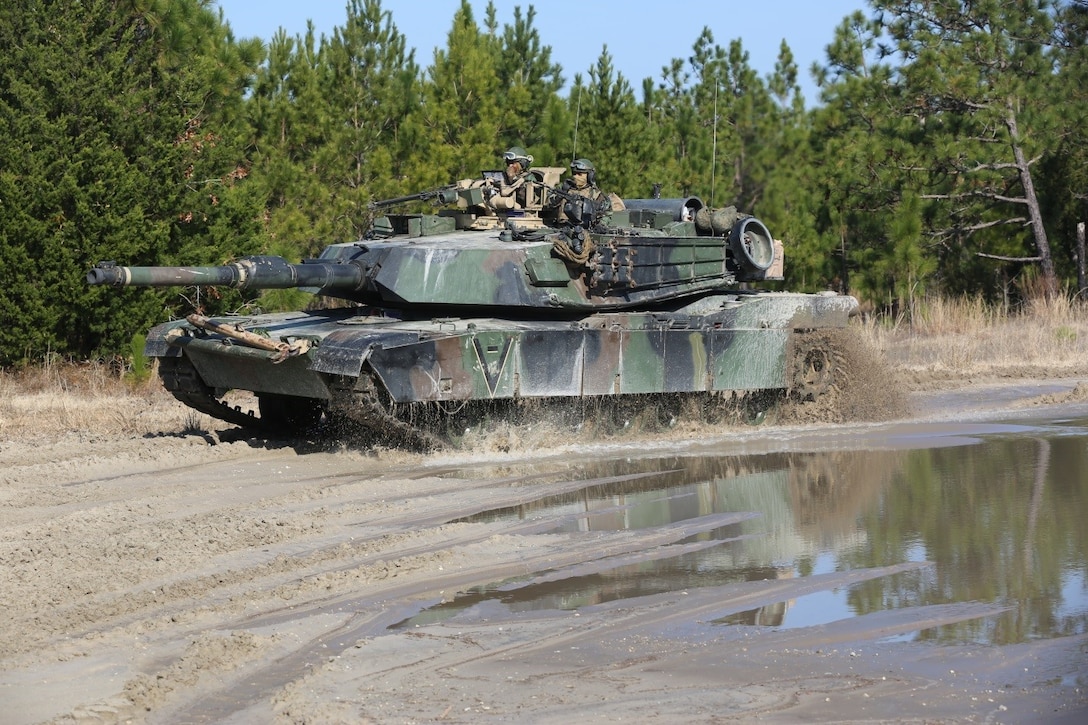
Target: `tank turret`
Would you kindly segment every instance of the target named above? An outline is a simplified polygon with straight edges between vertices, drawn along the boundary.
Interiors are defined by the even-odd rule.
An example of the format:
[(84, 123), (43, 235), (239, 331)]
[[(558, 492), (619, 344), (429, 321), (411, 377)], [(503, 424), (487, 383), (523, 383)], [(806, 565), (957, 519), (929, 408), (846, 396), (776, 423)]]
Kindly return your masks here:
[(758, 220), (730, 213), (728, 234), (700, 233), (695, 220), (676, 221), (677, 210), (634, 209), (613, 214), (613, 221), (626, 225), (603, 232), (588, 232), (580, 227), (550, 228), (505, 226), (500, 233), (480, 234), (481, 230), (459, 229), (451, 216), (421, 214), (408, 217), (387, 217), (374, 239), (330, 245), (319, 258), (295, 264), (276, 256), (256, 256), (215, 267), (123, 267), (104, 261), (88, 273), (87, 282), (96, 285), (143, 286), (209, 285), (245, 289), (299, 288), (363, 305), (399, 308), (424, 307), (431, 312), (443, 306), (452, 314), (463, 308), (501, 308), (506, 315), (518, 310), (564, 310), (625, 309), (727, 289), (740, 282), (776, 278), (770, 268), (775, 256), (770, 235)]

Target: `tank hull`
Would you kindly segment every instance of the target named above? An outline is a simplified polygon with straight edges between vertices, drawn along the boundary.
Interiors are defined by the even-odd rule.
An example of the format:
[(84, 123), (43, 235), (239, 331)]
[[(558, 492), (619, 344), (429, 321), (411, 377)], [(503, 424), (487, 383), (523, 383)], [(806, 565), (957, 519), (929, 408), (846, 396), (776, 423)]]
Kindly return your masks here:
[[(663, 310), (603, 312), (564, 320), (505, 319), (490, 317), (454, 317), (407, 319), (352, 310), (283, 313), (215, 320), (223, 324), (260, 332), (270, 339), (287, 343), (308, 340), (307, 352), (284, 359), (182, 321), (163, 324), (151, 330), (145, 352), (149, 357), (177, 361), (160, 366), (167, 389), (189, 396), (198, 391), (215, 399), (230, 390), (250, 391), (260, 397), (305, 401), (326, 411), (347, 405), (345, 398), (364, 392), (390, 411), (396, 406), (548, 398), (579, 398), (790, 389), (795, 337), (811, 330), (844, 327), (858, 304), (851, 296), (763, 293), (713, 295)], [(186, 380), (177, 380), (178, 364), (190, 373)], [(259, 418), (232, 421), (259, 424)]]

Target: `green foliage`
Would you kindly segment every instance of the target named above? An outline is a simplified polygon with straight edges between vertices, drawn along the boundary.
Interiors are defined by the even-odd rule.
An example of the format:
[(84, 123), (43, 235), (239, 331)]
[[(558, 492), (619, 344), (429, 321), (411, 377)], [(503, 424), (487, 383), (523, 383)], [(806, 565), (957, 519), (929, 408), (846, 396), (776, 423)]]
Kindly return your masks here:
[(1055, 14), (1055, 41), (1053, 52), (1058, 68), (1057, 73), (1051, 76), (1044, 107), (1057, 110), (1063, 122), (1060, 132), (1051, 135), (1047, 144), (1047, 152), (1040, 161), (1038, 174), (1034, 176), (1043, 207), (1044, 215), (1053, 234), (1055, 264), (1066, 280), (1075, 281), (1077, 224), (1085, 221), (1088, 183), (1088, 45), (1084, 42), (1088, 35), (1088, 2), (1060, 3)]
[(513, 24), (504, 26), (500, 37), (495, 16), (494, 2), (488, 4), (486, 24), (488, 39), (497, 54), (498, 101), (502, 118), (499, 147), (503, 149), (514, 144), (529, 148), (538, 161), (538, 165), (555, 165), (567, 150), (552, 133), (560, 105), (558, 95), (564, 83), (560, 66), (552, 62), (550, 46), (542, 45), (539, 33), (533, 24), (536, 13), (532, 5), (523, 16), (520, 6), (515, 7)]
[(362, 238), (372, 219), (368, 201), (441, 185), (499, 167), (497, 155), (512, 144), (527, 147), (537, 166), (564, 166), (576, 155), (594, 160), (602, 188), (629, 198), (643, 198), (659, 183), (663, 197), (697, 195), (717, 207), (731, 204), (760, 217), (786, 246), (786, 286), (799, 290), (839, 289), (895, 311), (932, 292), (980, 292), (1002, 295), (1034, 278), (1034, 267), (1059, 282), (1075, 278), (1075, 226), (1084, 216), (1088, 178), (1088, 6), (1080, 0), (950, 3), (927, 0), (870, 0), (871, 12), (845, 17), (827, 48), (826, 63), (813, 69), (821, 87), (821, 105), (808, 111), (798, 88), (799, 68), (784, 42), (774, 71), (763, 79), (753, 69), (741, 39), (719, 45), (707, 27), (695, 35), (690, 54), (664, 61), (659, 77), (630, 82), (616, 67), (606, 46), (589, 69), (573, 69), (571, 84), (536, 27), (532, 5), (502, 26), (491, 2), (479, 23), (466, 0), (453, 13), (446, 42), (421, 68), (381, 0), (347, 0), (344, 23), (329, 36), (275, 34), (266, 47), (257, 39), (236, 39), (208, 0), (150, 0), (138, 3), (88, 0), (59, 11), (47, 0), (11, 0), (0, 7), (0, 159), (0, 263), (7, 272), (0, 299), (11, 320), (0, 328), (0, 366), (41, 357), (47, 350), (73, 355), (127, 352), (132, 336), (155, 322), (199, 308), (206, 312), (306, 307), (310, 296), (291, 290), (251, 295), (194, 288), (167, 291), (90, 288), (82, 280), (87, 268), (103, 258), (126, 264), (217, 264), (252, 253), (274, 253), (295, 261), (316, 255), (328, 243)]
[(0, 183), (0, 263), (8, 273), (0, 292), (0, 304), (12, 314), (0, 331), (0, 364), (38, 358), (48, 350), (93, 349), (104, 337), (118, 344), (132, 333), (115, 335), (101, 313), (137, 315), (146, 324), (154, 306), (143, 300), (100, 297), (77, 282), (93, 260), (116, 256), (134, 257), (167, 249), (170, 225), (153, 217), (158, 196), (153, 179), (179, 160), (171, 142), (176, 132), (151, 110), (163, 101), (159, 88), (169, 89), (170, 81), (160, 76), (146, 20), (114, 13), (111, 2), (90, 2), (59, 15), (40, 3), (25, 1), (6, 4), (0, 12), (0, 41), (7, 50), (0, 83), (0, 124), (13, 132), (0, 137), (0, 154), (5, 160)]
[[(1051, 186), (1039, 169), (1051, 164), (1054, 139), (1079, 134), (1080, 121), (1069, 118), (1054, 94), (1055, 75), (1058, 43), (1049, 0), (1023, 3), (983, 2), (967, 5), (919, 0), (874, 0), (873, 20), (859, 13), (844, 20), (828, 50), (829, 66), (819, 70), (825, 104), (811, 115), (813, 149), (827, 191), (816, 222), (819, 236), (841, 242), (845, 286), (864, 298), (896, 308), (922, 292), (990, 292), (1001, 295), (1027, 264), (1037, 260), (1048, 287), (1055, 289), (1054, 260), (1048, 229), (1055, 216), (1042, 213), (1054, 203), (1037, 192)], [(817, 262), (822, 252), (817, 243), (805, 261)]]
[(811, 113), (808, 141), (811, 158), (812, 190), (821, 192), (812, 199), (815, 233), (800, 240), (801, 245), (787, 261), (787, 284), (805, 290), (828, 288), (856, 292), (878, 303), (892, 302), (882, 286), (881, 277), (871, 268), (891, 247), (888, 231), (896, 203), (901, 196), (900, 177), (895, 173), (894, 152), (885, 142), (884, 128), (895, 120), (888, 112), (891, 69), (871, 60), (878, 26), (858, 12), (842, 21), (828, 50), (829, 65), (821, 71), (824, 105)]
[[(100, 259), (116, 259), (131, 263), (152, 263), (184, 254), (192, 262), (205, 260), (240, 231), (247, 240), (259, 233), (257, 206), (234, 191), (245, 170), (224, 133), (230, 126), (222, 103), (229, 98), (237, 109), (239, 66), (224, 68), (223, 30), (200, 1), (121, 6), (106, 0), (92, 0), (56, 13), (49, 3), (18, 0), (0, 9), (0, 42), (8, 50), (0, 74), (0, 124), (13, 131), (0, 137), (0, 152), (5, 162), (0, 181), (0, 262), (10, 274), (0, 290), (0, 303), (13, 314), (0, 331), (0, 365), (39, 357), (48, 350), (79, 354), (124, 349), (134, 332), (163, 317), (164, 295), (158, 292), (101, 290), (81, 283), (86, 270)], [(193, 50), (217, 55), (218, 63), (201, 63), (190, 55)]]
[(294, 251), (283, 256), (294, 258), (316, 255), (328, 242), (360, 238), (372, 219), (366, 203), (374, 197), (401, 193), (399, 181), (411, 150), (418, 145), (419, 71), (404, 39), (377, 0), (351, 0), (344, 25), (335, 29), (332, 38), (316, 43), (311, 26), (305, 37), (288, 38), (282, 30), (270, 41), (268, 63), (259, 70), (246, 110), (252, 136), (254, 172), (266, 203), (266, 228), (270, 239), (282, 248), (289, 241)]
[[(888, 118), (896, 120), (879, 139), (892, 153), (899, 185), (915, 189), (928, 203), (924, 231), (938, 254), (941, 277), (964, 289), (984, 289), (999, 270), (1012, 277), (1028, 257), (1035, 257), (1051, 291), (1057, 291), (1047, 225), (1041, 216), (1031, 159), (1042, 158), (1065, 124), (1060, 107), (1048, 102), (1055, 66), (1053, 14), (1050, 1), (1014, 3), (991, 0), (965, 5), (902, 0), (873, 0), (883, 20), (875, 29), (885, 34), (899, 62)], [(1005, 265), (973, 255), (984, 254), (1023, 258)]]
[(570, 136), (569, 152), (571, 157), (588, 158), (594, 162), (600, 187), (623, 197), (648, 197), (653, 182), (659, 181), (653, 171), (656, 167), (658, 144), (656, 130), (645, 122), (629, 84), (622, 74), (614, 71), (611, 56), (605, 47), (589, 74), (588, 82), (584, 83), (580, 74), (576, 75), (569, 99), (569, 108), (577, 123)]
[[(373, 191), (392, 188), (398, 168), (418, 138), (418, 132), (404, 119), (419, 108), (418, 69), (402, 35), (397, 31), (388, 12), (382, 11), (377, 0), (353, 0), (348, 6), (348, 18), (344, 27), (336, 29), (330, 42), (322, 46), (319, 90), (330, 120), (323, 144), (313, 156), (322, 186), (332, 193), (331, 204), (325, 204), (318, 218), (326, 222), (320, 229), (327, 240), (360, 239), (370, 222), (367, 204)], [(325, 243), (319, 243), (308, 251), (315, 254)]]
[(1058, 341), (1064, 344), (1072, 344), (1076, 342), (1077, 338), (1077, 333), (1075, 329), (1064, 325), (1055, 329), (1055, 336), (1057, 337)]
[(132, 337), (129, 346), (129, 359), (130, 366), (125, 375), (125, 379), (129, 382), (135, 384), (140, 384), (148, 381), (150, 377), (150, 370), (147, 364), (147, 359), (144, 354), (144, 349), (146, 342), (146, 335), (138, 333)]
[(498, 50), (493, 39), (480, 31), (467, 0), (463, 0), (455, 14), (445, 50), (436, 50), (433, 63), (428, 72), (429, 82), (425, 84), (422, 117), (426, 132), (412, 168), (420, 170), (415, 178), (423, 180), (422, 188), (448, 183), (452, 180), (478, 176), (482, 169), (495, 168), (498, 149), (495, 144), (503, 127), (502, 111), (499, 100), (503, 91), (499, 83), (498, 67), (500, 60)]
[(293, 310), (308, 309), (313, 305), (315, 298), (314, 294), (298, 289), (278, 289), (264, 290), (260, 296), (254, 303), (255, 307), (262, 310)]

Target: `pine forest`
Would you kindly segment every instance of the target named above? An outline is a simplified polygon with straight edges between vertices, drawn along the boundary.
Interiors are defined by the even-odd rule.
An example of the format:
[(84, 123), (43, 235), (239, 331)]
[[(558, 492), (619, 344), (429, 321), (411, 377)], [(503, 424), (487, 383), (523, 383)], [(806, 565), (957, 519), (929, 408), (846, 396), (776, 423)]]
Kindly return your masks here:
[(534, 6), (516, 9), (512, 23), (499, 24), (493, 4), (478, 18), (466, 0), (449, 20), (445, 46), (424, 66), (379, 0), (346, 0), (344, 21), (328, 36), (278, 34), (269, 41), (236, 38), (211, 0), (5, 0), (0, 12), (0, 305), (0, 367), (30, 364), (50, 354), (80, 359), (128, 354), (134, 337), (154, 324), (200, 308), (208, 313), (303, 308), (312, 301), (297, 289), (250, 294), (210, 289), (105, 289), (85, 284), (86, 271), (101, 259), (128, 265), (220, 264), (250, 254), (277, 254), (295, 261), (317, 255), (328, 243), (361, 239), (375, 216), (368, 203), (477, 176), (508, 146), (521, 145), (547, 166), (569, 163), (576, 133), (578, 155), (596, 160), (599, 186), (626, 198), (646, 198), (657, 184), (663, 197), (695, 196), (757, 215), (786, 245), (785, 290), (849, 292), (875, 315), (905, 315), (926, 296), (972, 295), (1013, 308), (1031, 295), (1077, 295), (1085, 291), (1084, 225), (1088, 217), (1088, 0), (868, 0), (867, 9), (842, 19), (815, 69), (819, 99), (808, 108), (798, 81), (804, 72), (783, 42), (773, 74), (761, 75), (751, 68), (743, 39), (720, 39), (704, 28), (684, 58), (661, 58), (657, 78), (627, 79), (605, 49), (589, 69), (564, 68), (534, 25)]

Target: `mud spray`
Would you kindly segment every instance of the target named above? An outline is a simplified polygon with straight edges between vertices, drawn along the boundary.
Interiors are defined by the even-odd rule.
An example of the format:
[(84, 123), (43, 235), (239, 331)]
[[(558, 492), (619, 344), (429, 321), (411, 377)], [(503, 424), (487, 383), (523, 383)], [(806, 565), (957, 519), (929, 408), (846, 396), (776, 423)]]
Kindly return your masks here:
[[(827, 368), (828, 376), (818, 395), (800, 394), (795, 390), (615, 396), (586, 399), (532, 399), (463, 407), (455, 411), (432, 412), (433, 421), (414, 416), (416, 423), (442, 428), (442, 435), (451, 448), (470, 454), (521, 453), (606, 442), (631, 443), (641, 440), (714, 438), (732, 429), (751, 431), (753, 426), (828, 424), (893, 420), (910, 414), (906, 395), (889, 363), (854, 329), (821, 331), (809, 340), (826, 352), (818, 366)], [(364, 447), (388, 457), (396, 447), (380, 440), (342, 440), (348, 448)]]

